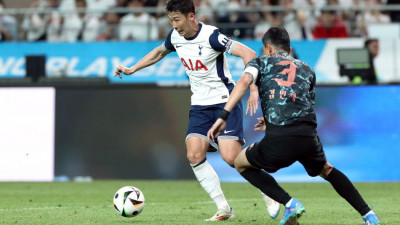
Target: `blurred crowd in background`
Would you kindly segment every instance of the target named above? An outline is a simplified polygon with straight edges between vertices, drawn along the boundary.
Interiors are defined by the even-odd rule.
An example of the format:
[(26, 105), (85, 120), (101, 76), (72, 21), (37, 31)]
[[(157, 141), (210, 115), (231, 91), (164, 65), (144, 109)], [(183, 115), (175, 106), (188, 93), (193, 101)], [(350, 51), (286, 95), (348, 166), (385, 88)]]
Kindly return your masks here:
[[(0, 0), (0, 41), (28, 41), (69, 42), (84, 41), (89, 42), (96, 41), (163, 40), (171, 29), (165, 10), (165, 0), (32, 0), (28, 6), (7, 7), (10, 0)], [(400, 10), (386, 10), (392, 4), (396, 7), (400, 7), (400, 0), (193, 0), (196, 8), (196, 16), (201, 21), (218, 27), (222, 33), (233, 38), (246, 39), (260, 39), (268, 28), (272, 26), (283, 25), (288, 31), (292, 40), (310, 40), (324, 38), (368, 37), (368, 25), (377, 24), (400, 23)]]

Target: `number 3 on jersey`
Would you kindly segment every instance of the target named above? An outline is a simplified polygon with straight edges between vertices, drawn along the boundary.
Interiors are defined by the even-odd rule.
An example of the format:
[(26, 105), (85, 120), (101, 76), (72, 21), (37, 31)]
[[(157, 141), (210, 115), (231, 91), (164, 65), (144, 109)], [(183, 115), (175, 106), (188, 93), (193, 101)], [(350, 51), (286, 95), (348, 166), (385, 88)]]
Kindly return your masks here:
[(279, 74), (288, 75), (288, 77), (286, 81), (283, 80), (279, 78), (272, 78), (274, 79), (271, 79), (276, 81), (278, 85), (286, 87), (290, 88), (289, 87), (293, 84), (297, 84), (293, 81), (295, 80), (296, 70), (298, 67), (292, 62), (294, 61), (282, 61), (274, 65), (289, 65), (289, 68), (286, 68), (282, 70)]

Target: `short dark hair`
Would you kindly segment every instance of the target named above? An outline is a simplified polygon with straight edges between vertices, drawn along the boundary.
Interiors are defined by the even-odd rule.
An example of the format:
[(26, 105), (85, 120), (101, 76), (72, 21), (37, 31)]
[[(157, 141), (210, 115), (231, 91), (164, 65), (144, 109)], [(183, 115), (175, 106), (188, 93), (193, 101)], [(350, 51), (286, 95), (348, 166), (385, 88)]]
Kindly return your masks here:
[(278, 49), (281, 49), (289, 53), (290, 51), (290, 40), (289, 35), (285, 28), (281, 26), (276, 26), (278, 27), (273, 27), (269, 28), (267, 32), (264, 35), (262, 39), (263, 45), (265, 46), (268, 44), (274, 45), (273, 46)]
[(366, 48), (368, 47), (370, 43), (374, 42), (378, 42), (378, 39), (374, 38), (369, 39), (365, 40), (364, 45), (365, 49)]
[(187, 15), (190, 13), (195, 13), (195, 8), (194, 4), (192, 0), (169, 0), (166, 4), (166, 10), (169, 12), (179, 12), (186, 16)]

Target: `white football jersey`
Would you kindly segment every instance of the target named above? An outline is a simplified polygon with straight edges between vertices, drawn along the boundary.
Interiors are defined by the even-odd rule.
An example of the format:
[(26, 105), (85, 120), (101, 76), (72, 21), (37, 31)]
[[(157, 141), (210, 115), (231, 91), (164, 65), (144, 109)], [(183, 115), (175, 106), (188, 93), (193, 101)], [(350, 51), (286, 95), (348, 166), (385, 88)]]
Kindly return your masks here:
[(191, 102), (192, 105), (212, 105), (227, 102), (230, 92), (234, 86), (234, 81), (228, 67), (225, 51), (230, 54), (234, 46), (235, 42), (219, 32), (218, 28), (199, 22), (199, 29), (194, 37), (188, 38), (180, 36), (178, 32), (173, 29), (169, 34), (163, 45), (165, 50), (176, 51), (182, 63), (189, 78), (192, 93)]

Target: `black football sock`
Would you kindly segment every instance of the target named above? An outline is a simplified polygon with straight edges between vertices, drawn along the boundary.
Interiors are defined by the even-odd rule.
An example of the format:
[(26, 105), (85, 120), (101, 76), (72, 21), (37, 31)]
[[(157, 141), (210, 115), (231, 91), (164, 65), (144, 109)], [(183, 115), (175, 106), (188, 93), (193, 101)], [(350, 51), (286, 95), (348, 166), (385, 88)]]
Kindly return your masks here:
[(325, 180), (329, 181), (339, 195), (345, 199), (348, 203), (362, 215), (363, 215), (367, 214), (370, 210), (370, 209), (357, 190), (345, 174), (335, 168), (334, 167)]
[(273, 177), (267, 173), (259, 169), (247, 168), (249, 169), (247, 169), (240, 173), (245, 179), (251, 183), (251, 184), (259, 189), (268, 196), (278, 202), (285, 205), (288, 201), (289, 202), (292, 197), (280, 186), (279, 185)]

